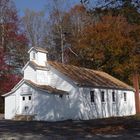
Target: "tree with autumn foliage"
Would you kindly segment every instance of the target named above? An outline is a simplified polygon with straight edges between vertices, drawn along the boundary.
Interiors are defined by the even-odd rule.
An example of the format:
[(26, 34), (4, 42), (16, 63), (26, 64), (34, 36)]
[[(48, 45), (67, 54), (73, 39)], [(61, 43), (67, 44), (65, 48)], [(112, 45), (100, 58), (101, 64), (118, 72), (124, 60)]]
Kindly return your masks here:
[[(80, 44), (80, 41), (82, 37), (83, 30), (85, 27), (86, 26), (91, 24), (92, 22), (92, 18), (88, 15), (86, 10), (84, 6), (82, 5), (75, 5), (75, 6), (71, 8), (69, 12), (67, 13), (69, 20), (69, 24), (66, 25), (70, 26), (67, 28), (69, 29), (67, 34), (65, 36), (66, 41), (68, 45), (68, 47), (66, 49), (66, 56), (68, 57), (68, 63), (70, 63), (70, 61), (73, 61), (74, 63), (75, 57), (78, 58), (80, 57), (77, 55), (81, 55), (75, 50)], [(76, 62), (73, 64), (79, 65)], [(69, 60), (69, 58), (70, 58), (72, 59)]]
[(11, 66), (6, 63), (6, 55), (4, 54), (4, 50), (0, 48), (0, 84), (1, 82), (0, 87), (0, 94), (4, 93), (9, 92), (12, 87), (13, 89), (13, 87), (20, 79), (20, 77), (16, 75), (9, 73), (10, 69), (11, 71)]
[(50, 33), (48, 37), (45, 37), (51, 40), (50, 41), (50, 45), (49, 43), (51, 53), (52, 55), (51, 59), (56, 60), (62, 62), (62, 60), (64, 60), (63, 63), (67, 63), (71, 62), (69, 60), (70, 57), (73, 58), (77, 56), (77, 55), (74, 50), (76, 45), (80, 38), (81, 33), (83, 29), (86, 25), (91, 23), (91, 19), (87, 14), (86, 9), (82, 6), (84, 5), (75, 5), (75, 6), (71, 8), (68, 12), (64, 11), (62, 11), (59, 7), (54, 9), (50, 14), (49, 25), (50, 23), (50, 30), (49, 28)]
[(140, 0), (102, 0), (95, 4), (98, 4), (93, 6), (91, 6), (91, 3), (94, 1), (88, 0), (81, 0), (81, 3), (86, 7), (88, 12), (92, 15), (98, 15), (99, 17), (104, 15), (108, 15), (110, 13), (115, 16), (120, 16), (120, 15), (126, 18), (127, 22), (133, 26), (133, 25), (137, 26), (135, 30), (131, 33), (131, 37), (133, 36), (134, 41), (135, 43), (133, 47), (133, 54), (130, 55), (135, 56), (137, 57), (133, 58), (132, 56), (131, 60), (132, 59), (131, 63), (133, 63), (133, 72), (132, 72), (135, 78), (135, 75), (138, 75), (139, 71), (139, 64), (138, 64), (140, 52), (140, 42), (138, 38), (140, 37), (139, 32), (140, 20), (140, 11), (139, 13), (140, 7)]
[(47, 20), (46, 20), (44, 11), (40, 11), (38, 12), (32, 11), (28, 9), (26, 9), (24, 17), (22, 19), (23, 27), (24, 27), (26, 32), (26, 36), (29, 40), (30, 47), (31, 46), (33, 47), (37, 46), (44, 47), (44, 43), (45, 45), (44, 41), (47, 33)]
[[(13, 74), (10, 73), (11, 69), (11, 66), (6, 63), (6, 56), (3, 49), (1, 47), (0, 50), (0, 96), (3, 94), (9, 92), (17, 83), (21, 78), (17, 75)], [(3, 112), (3, 99), (0, 97), (0, 112)]]
[[(52, 17), (51, 32), (54, 37), (52, 41), (53, 43), (55, 38), (55, 47), (57, 46), (58, 51), (56, 56), (60, 55), (61, 59), (61, 40), (62, 40), (61, 36), (62, 32), (61, 33), (60, 26), (62, 30), (65, 34), (63, 35), (64, 55), (64, 62), (76, 65), (99, 70), (103, 70), (119, 78), (128, 83), (131, 83), (132, 79), (131, 75), (134, 70), (138, 69), (139, 62), (138, 60), (140, 55), (136, 54), (138, 47), (139, 34), (138, 36), (139, 30), (139, 25), (135, 24), (132, 25), (123, 15), (115, 15), (110, 12), (110, 13), (103, 14), (98, 16), (94, 16), (88, 13), (86, 8), (82, 5), (76, 5), (67, 12), (63, 12), (58, 10), (53, 12)], [(60, 39), (60, 41), (57, 40)]]
[(82, 66), (99, 70), (103, 70), (123, 80), (128, 82), (128, 79), (130, 79), (130, 74), (131, 74), (133, 70), (139, 69), (140, 64), (139, 61), (140, 57), (136, 54), (134, 55), (135, 52), (138, 48), (137, 41), (139, 37), (134, 37), (134, 34), (139, 32), (139, 26), (129, 24), (125, 18), (121, 16), (117, 16), (107, 15), (109, 16), (104, 16), (99, 20), (94, 21), (92, 24), (88, 25), (85, 26), (79, 37), (79, 40), (77, 41), (77, 45), (75, 45), (75, 50), (78, 55), (77, 59), (72, 59), (71, 63), (73, 64), (77, 63), (78, 65)]
[[(27, 49), (28, 41), (24, 33), (21, 29), (19, 17), (17, 16), (17, 12), (13, 2), (10, 0), (1, 0), (0, 3), (0, 47), (0, 95), (1, 95), (11, 90), (11, 89), (21, 78), (20, 74), (21, 76), (20, 70), (26, 62), (27, 56)], [(0, 106), (2, 106), (2, 102), (0, 102)]]
[(69, 19), (66, 11), (64, 10), (63, 9), (62, 5), (61, 6), (60, 2), (62, 3), (62, 1), (54, 0), (53, 1), (52, 11), (50, 12), (48, 24), (49, 24), (49, 30), (48, 28), (49, 33), (47, 37), (45, 38), (47, 39), (46, 42), (47, 42), (49, 47), (48, 48), (49, 51), (53, 53), (50, 54), (50, 58), (53, 60), (56, 60), (63, 63), (65, 61), (64, 54), (65, 49), (66, 45), (65, 34), (67, 34), (69, 29)]
[(27, 45), (28, 41), (26, 37), (25, 38), (25, 33), (21, 30), (20, 21), (18, 17), (16, 9), (13, 2), (10, 0), (1, 0), (0, 3), (0, 23), (0, 45), (4, 50), (5, 55), (7, 55), (7, 60), (6, 60), (9, 65), (15, 69), (16, 69), (16, 71), (24, 65), (26, 61), (26, 59)]
[(8, 73), (9, 74), (19, 74), (20, 72), (20, 70), (26, 62), (26, 56), (28, 41), (20, 27), (20, 21), (17, 15), (17, 12), (13, 2), (10, 0), (1, 0), (0, 3), (0, 24), (0, 46), (1, 50), (3, 50), (4, 57), (3, 59), (9, 67)]

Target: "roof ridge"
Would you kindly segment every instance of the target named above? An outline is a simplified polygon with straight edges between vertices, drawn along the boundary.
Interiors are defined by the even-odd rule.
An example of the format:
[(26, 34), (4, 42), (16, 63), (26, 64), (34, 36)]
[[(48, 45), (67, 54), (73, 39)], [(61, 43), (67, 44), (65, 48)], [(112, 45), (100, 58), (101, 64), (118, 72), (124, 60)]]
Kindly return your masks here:
[(102, 70), (95, 70), (91, 68), (81, 67), (83, 66), (78, 66), (71, 64), (65, 64), (60, 62), (48, 60), (48, 62), (52, 63), (56, 63), (67, 66), (71, 66), (75, 67), (79, 69), (79, 68), (82, 69), (94, 71), (98, 71), (103, 72)]
[(40, 47), (32, 46), (34, 47), (31, 47), (28, 51), (29, 54), (34, 48), (36, 51), (45, 52), (43, 53), (48, 53), (47, 49)]

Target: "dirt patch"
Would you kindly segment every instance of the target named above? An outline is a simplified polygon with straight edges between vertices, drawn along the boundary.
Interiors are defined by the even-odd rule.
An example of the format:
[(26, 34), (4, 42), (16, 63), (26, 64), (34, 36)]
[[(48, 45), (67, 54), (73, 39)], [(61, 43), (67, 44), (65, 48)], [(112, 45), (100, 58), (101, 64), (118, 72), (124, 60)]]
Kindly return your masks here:
[(0, 120), (3, 120), (4, 118), (4, 114), (0, 114)]
[(13, 120), (22, 121), (32, 121), (34, 119), (34, 115), (16, 115)]
[(123, 125), (118, 125), (120, 126), (108, 126), (100, 128), (95, 128), (90, 132), (97, 134), (119, 134), (121, 132), (125, 131), (125, 129)]
[[(92, 138), (97, 140), (108, 139), (110, 140), (114, 138), (113, 136), (115, 135), (116, 139), (120, 140), (123, 139), (136, 140), (140, 140), (140, 121), (139, 117), (134, 116), (132, 117), (120, 117), (116, 118), (100, 119), (84, 121), (74, 121), (70, 120), (59, 122), (54, 122), (34, 121), (15, 121), (1, 120), (0, 123), (0, 138), (3, 134), (3, 137), (7, 135), (12, 136), (17, 135), (17, 137), (21, 136), (36, 136), (45, 137), (46, 140), (49, 137), (53, 137), (53, 139), (57, 139), (60, 138), (61, 140), (69, 138), (70, 139), (78, 139), (82, 138), (85, 139)], [(113, 138), (110, 139), (105, 137), (108, 136)]]

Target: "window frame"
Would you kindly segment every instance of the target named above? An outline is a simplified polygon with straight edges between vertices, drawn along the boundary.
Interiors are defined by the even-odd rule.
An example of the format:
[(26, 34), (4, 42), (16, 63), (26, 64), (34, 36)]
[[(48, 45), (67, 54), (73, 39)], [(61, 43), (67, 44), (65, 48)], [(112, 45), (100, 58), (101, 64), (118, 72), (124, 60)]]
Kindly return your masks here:
[(101, 91), (101, 102), (104, 103), (105, 101), (105, 91)]
[(113, 103), (116, 102), (116, 96), (114, 95), (116, 95), (114, 90), (112, 93), (112, 101)]
[(22, 96), (22, 101), (25, 101), (25, 96)]
[(60, 98), (62, 99), (63, 98), (63, 94), (60, 94), (59, 97)]
[(36, 58), (36, 54), (33, 50), (33, 60), (37, 59)]
[(127, 95), (125, 91), (123, 94), (124, 102), (128, 101), (127, 100)]
[(95, 92), (96, 91), (92, 90), (90, 92), (90, 99), (91, 103), (94, 103), (95, 101)]
[(30, 100), (31, 102), (32, 98), (31, 96), (30, 96), (28, 96), (28, 100)]

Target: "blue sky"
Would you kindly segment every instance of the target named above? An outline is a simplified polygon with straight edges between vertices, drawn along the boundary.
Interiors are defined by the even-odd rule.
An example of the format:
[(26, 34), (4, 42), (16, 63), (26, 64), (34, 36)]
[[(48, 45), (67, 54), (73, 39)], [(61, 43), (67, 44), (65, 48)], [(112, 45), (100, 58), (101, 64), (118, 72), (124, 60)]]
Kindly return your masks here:
[(25, 9), (29, 8), (30, 9), (37, 11), (41, 10), (42, 9), (43, 9), (46, 4), (47, 0), (12, 0), (15, 2), (17, 9), (19, 12), (20, 16), (23, 16)]
[[(24, 14), (24, 12), (27, 8), (32, 10), (39, 11), (43, 9), (47, 4), (47, 2), (50, 2), (50, 0), (13, 0), (15, 3), (20, 16), (23, 16)], [(77, 3), (81, 0), (67, 0), (71, 2), (71, 4)]]

